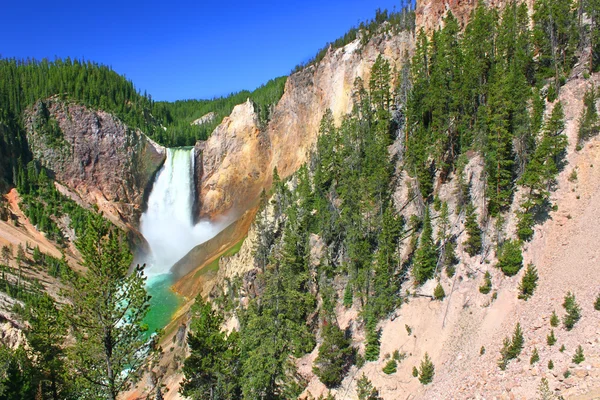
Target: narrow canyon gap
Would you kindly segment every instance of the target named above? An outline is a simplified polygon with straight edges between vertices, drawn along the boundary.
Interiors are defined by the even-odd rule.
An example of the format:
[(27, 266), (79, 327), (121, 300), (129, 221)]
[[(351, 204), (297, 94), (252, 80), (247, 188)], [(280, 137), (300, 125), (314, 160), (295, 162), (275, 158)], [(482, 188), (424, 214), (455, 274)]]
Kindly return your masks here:
[(167, 325), (180, 303), (180, 298), (169, 288), (173, 282), (172, 266), (196, 246), (214, 237), (224, 227), (204, 220), (194, 224), (193, 211), (195, 199), (194, 174), (194, 148), (167, 149), (166, 161), (156, 176), (148, 201), (146, 212), (142, 215), (140, 223), (141, 232), (148, 243), (150, 250), (142, 261), (146, 264), (145, 273), (148, 278), (147, 285), (151, 300), (151, 307), (146, 320), (149, 326), (150, 333)]

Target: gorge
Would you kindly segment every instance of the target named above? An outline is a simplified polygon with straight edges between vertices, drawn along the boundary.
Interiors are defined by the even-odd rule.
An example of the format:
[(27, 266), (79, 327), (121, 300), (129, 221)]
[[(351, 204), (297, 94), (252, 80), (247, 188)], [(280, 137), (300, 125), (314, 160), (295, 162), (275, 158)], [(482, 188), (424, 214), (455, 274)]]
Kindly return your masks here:
[(597, 0), (421, 0), (396, 12), (377, 10), (373, 19), (362, 22), (286, 75), (255, 89), (216, 99), (157, 102), (107, 67), (78, 61), (20, 62), (0, 59), (0, 188), (6, 195), (0, 197), (0, 400), (63, 399), (71, 400), (298, 399), (380, 400), (385, 399), (594, 399), (600, 396), (600, 249), (595, 242), (600, 233), (600, 62)]
[(147, 319), (151, 332), (157, 329), (162, 329), (170, 320), (180, 303), (180, 298), (169, 288), (173, 283), (173, 272), (171, 268), (193, 248), (211, 239), (224, 228), (223, 224), (201, 221), (194, 223), (193, 211), (196, 198), (194, 176), (195, 148), (167, 148), (165, 163), (158, 172), (149, 194), (145, 212), (140, 217), (140, 232), (148, 243), (148, 249), (138, 262), (146, 265), (144, 272), (147, 277), (148, 294), (153, 297), (150, 302), (151, 306)]

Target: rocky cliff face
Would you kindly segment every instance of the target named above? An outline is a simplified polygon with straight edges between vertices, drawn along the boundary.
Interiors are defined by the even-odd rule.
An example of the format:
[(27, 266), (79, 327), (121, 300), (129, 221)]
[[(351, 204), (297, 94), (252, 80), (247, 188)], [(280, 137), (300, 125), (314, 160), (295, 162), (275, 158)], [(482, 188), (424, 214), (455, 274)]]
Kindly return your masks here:
[[(442, 26), (443, 19), (450, 10), (458, 20), (461, 25), (465, 26), (471, 14), (478, 4), (479, 0), (417, 0), (416, 13), (416, 27), (417, 33), (422, 27), (426, 32), (430, 32)], [(513, 0), (482, 0), (486, 5), (501, 10), (508, 4), (512, 3)], [(526, 2), (530, 10), (532, 10), (534, 0), (517, 0), (518, 3)]]
[(318, 137), (319, 125), (326, 110), (331, 108), (336, 122), (352, 110), (352, 91), (355, 80), (359, 77), (368, 83), (371, 68), (379, 54), (383, 54), (396, 69), (401, 69), (405, 54), (412, 52), (414, 41), (412, 33), (405, 32), (394, 36), (384, 34), (373, 37), (364, 47), (357, 40), (339, 49), (330, 51), (320, 63), (293, 74), (288, 78), (283, 96), (274, 108), (270, 122), (264, 131), (259, 130), (257, 117), (251, 102), (237, 106), (215, 131), (207, 142), (203, 144), (203, 175), (198, 187), (200, 205), (198, 216), (212, 218), (231, 211), (245, 210), (256, 201), (262, 189), (270, 183), (273, 168), (277, 167), (280, 176), (287, 177), (306, 161), (308, 153)]
[(106, 112), (90, 110), (84, 106), (63, 101), (57, 98), (51, 98), (43, 102), (39, 102), (28, 111), (25, 120), (28, 138), (34, 158), (55, 174), (56, 180), (75, 192), (88, 204), (97, 205), (114, 223), (136, 223), (140, 215), (146, 189), (165, 158), (165, 150), (138, 131), (129, 128), (116, 117)]
[(259, 194), (263, 186), (267, 175), (266, 171), (269, 159), (269, 145), (268, 136), (258, 128), (258, 118), (252, 102), (248, 101), (235, 107), (229, 117), (224, 118), (223, 122), (218, 126), (206, 142), (197, 145), (196, 158), (196, 174), (201, 173), (201, 179), (196, 178), (199, 212), (200, 218), (209, 217), (213, 218), (231, 212), (244, 211)]

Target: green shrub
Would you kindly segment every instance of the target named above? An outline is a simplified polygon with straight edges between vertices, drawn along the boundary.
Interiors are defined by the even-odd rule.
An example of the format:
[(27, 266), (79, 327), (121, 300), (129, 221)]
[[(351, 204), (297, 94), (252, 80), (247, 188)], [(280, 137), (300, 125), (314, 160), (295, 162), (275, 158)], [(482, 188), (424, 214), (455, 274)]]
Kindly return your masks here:
[(594, 308), (595, 310), (600, 311), (600, 294), (599, 294), (596, 299), (594, 304)]
[(573, 169), (571, 173), (568, 178), (569, 182), (576, 182), (578, 178), (578, 175), (576, 169)]
[(552, 360), (549, 360), (548, 365), (548, 369), (551, 370), (554, 368), (554, 364)]
[(487, 294), (491, 291), (492, 287), (491, 274), (487, 270), (484, 276), (484, 281), (483, 285), (479, 287), (479, 291), (483, 294)]
[(440, 282), (438, 282), (438, 284), (434, 290), (434, 294), (433, 295), (436, 300), (443, 300), (445, 297), (445, 292)]
[(479, 351), (480, 356), (484, 355), (486, 351), (485, 347), (483, 345), (480, 349), (480, 353)]
[(383, 372), (388, 375), (395, 373), (397, 370), (397, 361), (393, 359), (391, 359), (385, 366), (383, 369)]
[(419, 372), (416, 366), (413, 366), (413, 368), (412, 373), (413, 377), (417, 377), (419, 376)]

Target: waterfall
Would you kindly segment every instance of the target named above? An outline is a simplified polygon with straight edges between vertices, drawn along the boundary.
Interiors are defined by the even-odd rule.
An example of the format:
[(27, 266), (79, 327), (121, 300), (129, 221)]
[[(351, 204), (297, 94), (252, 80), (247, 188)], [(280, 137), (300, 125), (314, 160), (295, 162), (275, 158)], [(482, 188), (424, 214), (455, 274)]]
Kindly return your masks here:
[(220, 231), (219, 227), (206, 221), (202, 221), (195, 225), (193, 221), (193, 209), (195, 198), (194, 173), (194, 149), (167, 149), (167, 154), (165, 162), (158, 174), (149, 197), (146, 212), (141, 216), (140, 230), (149, 245), (150, 251), (145, 272), (149, 278), (170, 273), (171, 267), (197, 245), (210, 239)]

